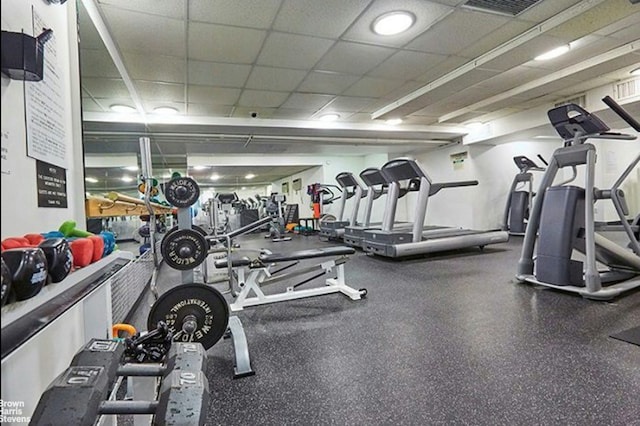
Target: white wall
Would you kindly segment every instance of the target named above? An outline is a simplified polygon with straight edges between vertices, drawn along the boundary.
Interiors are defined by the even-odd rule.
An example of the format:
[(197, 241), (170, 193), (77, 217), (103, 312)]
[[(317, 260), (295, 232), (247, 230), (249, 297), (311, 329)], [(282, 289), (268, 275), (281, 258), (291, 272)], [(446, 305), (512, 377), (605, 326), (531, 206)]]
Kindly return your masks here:
[[(500, 227), (504, 207), (511, 183), (518, 170), (513, 161), (514, 156), (525, 155), (543, 167), (537, 157), (538, 153), (548, 160), (559, 145), (559, 141), (524, 141), (491, 146), (470, 145), (470, 146), (455, 145), (428, 152), (415, 157), (423, 167), (434, 183), (453, 181), (476, 180), (480, 183), (476, 186), (444, 189), (429, 199), (425, 223), (432, 225), (458, 226), (476, 229), (495, 229)], [(468, 155), (461, 167), (457, 168), (452, 164), (450, 155), (466, 151)], [(408, 194), (409, 218), (412, 221), (415, 208), (415, 195)], [(534, 172), (534, 189), (542, 178), (542, 172)]]
[(3, 160), (1, 185), (2, 193), (2, 238), (30, 233), (44, 232), (57, 229), (66, 220), (75, 220), (80, 228), (85, 228), (83, 158), (81, 124), (77, 26), (76, 19), (76, 3), (70, 0), (63, 5), (49, 5), (43, 0), (2, 0), (2, 29), (17, 32), (24, 31), (32, 36), (32, 6), (53, 30), (55, 36), (58, 64), (58, 68), (64, 75), (62, 92), (64, 96), (63, 102), (65, 111), (64, 126), (66, 133), (67, 165), (66, 175), (68, 208), (39, 208), (37, 204), (36, 160), (26, 156), (26, 138), (23, 84), (41, 84), (42, 82), (24, 82), (10, 79), (2, 73), (1, 114), (3, 144), (3, 156), (7, 154), (7, 161)]

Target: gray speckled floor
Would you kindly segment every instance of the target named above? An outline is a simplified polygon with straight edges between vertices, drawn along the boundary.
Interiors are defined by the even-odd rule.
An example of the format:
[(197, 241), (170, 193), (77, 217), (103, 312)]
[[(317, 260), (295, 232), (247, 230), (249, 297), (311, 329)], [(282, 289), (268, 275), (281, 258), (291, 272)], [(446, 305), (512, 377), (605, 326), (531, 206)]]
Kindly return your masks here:
[[(402, 261), (383, 260), (358, 253), (346, 264), (347, 281), (355, 288), (367, 287), (369, 294), (366, 300), (353, 302), (341, 295), (331, 295), (247, 309), (239, 314), (247, 334), (255, 376), (232, 380), (233, 359), (231, 341), (223, 340), (210, 349), (209, 376), (212, 399), (209, 412), (209, 425), (443, 425), (640, 425), (640, 348), (607, 336), (640, 324), (640, 291), (611, 302), (594, 302), (573, 295), (516, 283), (513, 278), (522, 238), (514, 237), (509, 243), (487, 247), (483, 253), (471, 250)], [(312, 237), (295, 237), (293, 242), (275, 244), (254, 235), (239, 242), (245, 247), (265, 247), (280, 251), (332, 245)], [(161, 290), (179, 283), (180, 274), (163, 265), (158, 283)], [(143, 303), (133, 319), (139, 325), (144, 324), (150, 300)]]

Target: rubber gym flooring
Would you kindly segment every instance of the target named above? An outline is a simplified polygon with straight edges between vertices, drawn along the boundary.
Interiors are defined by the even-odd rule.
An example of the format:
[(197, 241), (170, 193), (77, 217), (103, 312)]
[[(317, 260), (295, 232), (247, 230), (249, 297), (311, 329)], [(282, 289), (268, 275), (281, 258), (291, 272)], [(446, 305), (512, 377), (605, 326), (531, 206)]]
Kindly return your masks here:
[[(233, 380), (233, 349), (230, 340), (222, 340), (209, 350), (208, 373), (211, 395), (208, 425), (640, 425), (640, 347), (607, 336), (640, 325), (640, 291), (609, 302), (590, 301), (575, 295), (516, 283), (514, 275), (522, 238), (513, 236), (508, 243), (454, 252), (401, 261), (370, 257), (358, 251), (346, 264), (347, 283), (354, 288), (368, 288), (368, 298), (357, 302), (337, 294), (248, 308), (238, 314), (246, 331), (255, 376)], [(292, 242), (271, 243), (258, 234), (239, 239), (242, 248), (263, 247), (282, 252), (336, 244), (321, 242), (317, 236), (295, 236)], [(160, 291), (180, 283), (180, 273), (162, 265), (157, 283)], [(143, 328), (151, 301), (149, 294), (132, 318), (136, 326)]]

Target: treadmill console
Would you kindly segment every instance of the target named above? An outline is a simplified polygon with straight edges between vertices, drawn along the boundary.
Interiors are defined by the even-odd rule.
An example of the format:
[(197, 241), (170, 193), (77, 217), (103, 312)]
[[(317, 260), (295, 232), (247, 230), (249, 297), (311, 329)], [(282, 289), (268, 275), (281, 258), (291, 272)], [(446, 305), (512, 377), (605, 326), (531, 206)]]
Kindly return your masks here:
[(552, 125), (558, 133), (564, 140), (568, 140), (574, 138), (577, 133), (581, 133), (583, 136), (603, 133), (611, 130), (605, 123), (596, 116), (592, 114), (575, 104), (567, 104), (552, 109), (548, 111), (548, 116)]
[(356, 180), (352, 173), (348, 172), (342, 172), (336, 176), (336, 180), (340, 185), (342, 188), (356, 187), (360, 186), (358, 182)]

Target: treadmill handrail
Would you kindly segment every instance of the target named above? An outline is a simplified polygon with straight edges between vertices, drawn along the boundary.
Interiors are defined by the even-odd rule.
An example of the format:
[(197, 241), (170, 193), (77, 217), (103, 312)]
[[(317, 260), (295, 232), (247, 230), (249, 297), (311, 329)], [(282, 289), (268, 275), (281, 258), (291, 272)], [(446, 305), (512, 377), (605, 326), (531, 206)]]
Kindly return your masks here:
[(441, 189), (448, 188), (462, 187), (471, 186), (476, 186), (480, 183), (476, 180), (471, 180), (467, 181), (452, 182), (436, 183), (432, 183), (429, 192), (429, 196), (437, 194)]
[(624, 110), (622, 106), (617, 103), (614, 99), (609, 96), (606, 96), (601, 100), (611, 109), (635, 130), (640, 132), (640, 123), (625, 110)]

